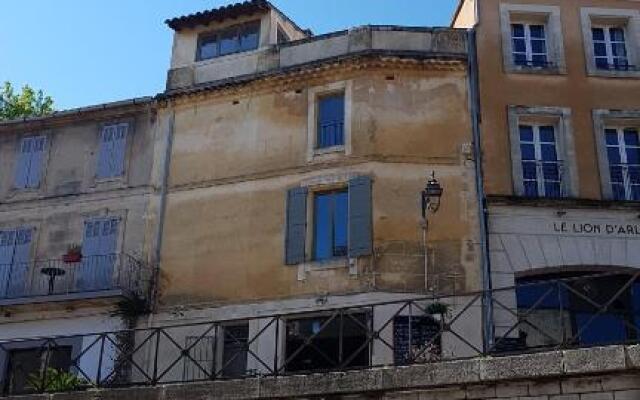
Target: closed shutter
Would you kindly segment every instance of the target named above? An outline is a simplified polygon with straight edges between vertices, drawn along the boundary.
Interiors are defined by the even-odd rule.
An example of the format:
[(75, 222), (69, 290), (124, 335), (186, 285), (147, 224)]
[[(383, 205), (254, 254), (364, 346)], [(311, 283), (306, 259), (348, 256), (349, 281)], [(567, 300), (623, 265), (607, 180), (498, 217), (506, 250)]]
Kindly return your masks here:
[(116, 130), (115, 126), (104, 126), (101, 135), (100, 140), (97, 170), (96, 174), (98, 178), (106, 178), (111, 176), (110, 172), (111, 168), (111, 160), (113, 152), (113, 142)]
[(285, 265), (294, 265), (304, 262), (305, 258), (306, 227), (307, 217), (307, 188), (293, 188), (288, 191), (287, 199), (286, 222), (285, 253)]
[(15, 231), (11, 230), (0, 231), (0, 298), (5, 298), (8, 294), (8, 290), (10, 282), (12, 264), (15, 247)]
[(28, 176), (28, 187), (33, 188), (38, 188), (40, 185), (40, 181), (42, 173), (45, 152), (46, 146), (46, 136), (41, 136), (33, 138), (30, 166)]
[(31, 160), (31, 155), (34, 139), (30, 137), (22, 139), (20, 146), (16, 167), (15, 176), (15, 184), (16, 188), (27, 188), (29, 180), (29, 171)]
[(31, 250), (32, 234), (32, 228), (23, 228), (16, 231), (15, 249), (14, 252), (11, 275), (8, 290), (8, 294), (14, 297), (24, 294), (26, 286), (29, 267), (29, 263)]
[(113, 142), (113, 151), (111, 169), (111, 176), (119, 176), (123, 175), (124, 171), (125, 154), (128, 126), (127, 124), (121, 124), (116, 127), (115, 136)]
[(349, 257), (355, 257), (369, 255), (372, 253), (372, 231), (371, 178), (364, 176), (352, 178), (349, 182)]

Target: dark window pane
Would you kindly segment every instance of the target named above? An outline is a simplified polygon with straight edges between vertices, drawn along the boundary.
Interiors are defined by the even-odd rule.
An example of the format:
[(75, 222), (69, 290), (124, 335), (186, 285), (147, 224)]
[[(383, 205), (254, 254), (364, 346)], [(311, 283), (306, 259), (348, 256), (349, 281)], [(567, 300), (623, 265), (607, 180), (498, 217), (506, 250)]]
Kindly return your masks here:
[(258, 48), (259, 40), (259, 28), (260, 28), (259, 24), (251, 24), (246, 26), (242, 29), (242, 33), (240, 43), (241, 50), (245, 51), (249, 50), (253, 50)]
[(220, 34), (220, 55), (225, 55), (233, 53), (239, 51), (239, 44), (238, 29), (234, 28), (229, 30), (225, 31)]
[(520, 140), (523, 141), (529, 142), (533, 142), (533, 129), (531, 126), (525, 125), (521, 125), (519, 126), (520, 136)]
[(318, 194), (315, 196), (314, 213), (314, 218), (315, 222), (314, 231), (314, 259), (319, 260), (323, 260), (333, 257), (332, 240), (332, 230), (331, 223), (332, 213), (331, 206), (332, 201), (331, 194)]
[(605, 133), (606, 144), (611, 145), (617, 145), (618, 143), (618, 135), (616, 130), (614, 129), (607, 129), (606, 128)]
[(515, 52), (524, 53), (526, 52), (526, 44), (524, 39), (513, 39), (513, 49)]
[(535, 149), (533, 145), (531, 144), (521, 144), (521, 156), (522, 160), (535, 160)]
[(542, 167), (544, 179), (546, 180), (553, 181), (559, 181), (559, 169), (558, 164), (554, 163), (544, 163)]
[(544, 40), (533, 40), (531, 41), (532, 51), (534, 53), (546, 53), (546, 41)]
[(199, 53), (199, 60), (204, 60), (213, 58), (218, 56), (218, 44), (215, 37), (208, 37), (210, 38), (205, 38), (201, 40), (200, 44)]
[(533, 55), (532, 58), (532, 65), (535, 66), (540, 66), (542, 67), (546, 65), (547, 63), (547, 59), (546, 55)]
[(626, 57), (627, 55), (626, 47), (624, 43), (612, 43), (612, 52), (613, 56), (620, 57)]
[(334, 203), (335, 208), (334, 217), (334, 256), (338, 257), (347, 255), (347, 251), (348, 213), (348, 193), (346, 191), (337, 193), (334, 198), (335, 202)]
[(607, 146), (607, 150), (608, 160), (610, 164), (620, 164), (621, 162), (620, 151), (618, 147)]
[(610, 28), (610, 35), (611, 41), (625, 41), (625, 37), (624, 30), (621, 28)]
[(599, 69), (609, 69), (609, 64), (607, 58), (603, 57), (596, 57), (596, 67)]
[(612, 166), (614, 165), (610, 166), (610, 179), (612, 183), (623, 183), (624, 179), (623, 167), (619, 166)]
[(614, 200), (626, 200), (626, 196), (624, 188), (625, 187), (621, 184), (612, 184), (612, 189)]
[(544, 26), (542, 25), (530, 25), (530, 34), (531, 38), (545, 38), (545, 33)]
[(614, 58), (614, 65), (616, 69), (621, 70), (627, 70), (629, 66), (628, 61), (626, 58)]
[(513, 54), (514, 58), (514, 63), (517, 65), (527, 65), (527, 63), (526, 54), (522, 53), (515, 53)]
[(640, 144), (640, 140), (637, 129), (631, 128), (626, 128), (628, 129), (624, 129), (624, 134), (625, 142), (628, 146), (629, 145), (635, 146)]
[(541, 150), (542, 160), (545, 161), (557, 161), (557, 157), (556, 148), (555, 144), (542, 144), (541, 146)]
[(528, 182), (524, 182), (524, 195), (527, 197), (538, 197), (538, 193), (537, 182), (536, 182), (526, 181)]
[(597, 41), (603, 41), (605, 40), (604, 31), (602, 28), (593, 28), (592, 31), (593, 39)]
[(538, 303), (535, 309), (552, 309), (559, 308), (561, 304), (565, 304), (566, 307), (567, 300), (566, 291), (559, 285), (546, 282), (535, 282), (516, 286), (516, 290), (517, 304), (518, 308), (529, 309), (533, 307)]
[(631, 200), (636, 201), (640, 201), (640, 185), (632, 185), (631, 190), (632, 191), (631, 196)]
[(595, 56), (600, 57), (606, 57), (607, 53), (606, 48), (606, 44), (603, 42), (595, 42), (594, 45), (594, 52)]
[(636, 165), (640, 164), (640, 148), (636, 147), (626, 148), (627, 162), (627, 163), (632, 165)]
[(540, 140), (541, 142), (554, 143), (555, 141), (554, 127), (552, 126), (542, 126), (539, 128), (540, 134)]
[(640, 166), (629, 166), (628, 170), (629, 180), (631, 184), (640, 184)]
[(248, 353), (246, 348), (249, 336), (249, 328), (247, 323), (243, 325), (223, 327), (224, 337), (224, 345), (222, 355), (222, 375), (225, 377), (240, 377), (246, 374), (247, 370), (247, 359)]
[(512, 24), (512, 36), (515, 37), (524, 37), (525, 35), (524, 30), (524, 26), (521, 24)]
[(526, 180), (535, 180), (537, 175), (536, 164), (535, 162), (524, 162), (522, 163), (523, 173), (523, 178)]
[(560, 187), (560, 183), (558, 182), (545, 182), (545, 196), (551, 198), (560, 198), (561, 196)]

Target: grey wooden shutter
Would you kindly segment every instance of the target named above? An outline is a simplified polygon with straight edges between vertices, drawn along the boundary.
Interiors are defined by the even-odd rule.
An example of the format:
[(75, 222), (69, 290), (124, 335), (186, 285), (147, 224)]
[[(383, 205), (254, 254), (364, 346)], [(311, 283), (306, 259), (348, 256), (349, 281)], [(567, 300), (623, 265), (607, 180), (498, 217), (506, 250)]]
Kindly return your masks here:
[(124, 171), (125, 155), (128, 126), (127, 124), (119, 124), (114, 132), (113, 149), (111, 169), (111, 176), (119, 176), (123, 175)]
[(350, 179), (348, 200), (349, 206), (349, 225), (348, 229), (349, 247), (349, 257), (355, 257), (369, 255), (372, 253), (372, 209), (371, 186), (371, 178), (366, 176), (361, 176)]
[(39, 187), (42, 173), (44, 158), (45, 151), (46, 147), (46, 136), (40, 136), (33, 138), (33, 144), (32, 142), (31, 157), (30, 166), (28, 174), (28, 187), (33, 188)]
[(31, 154), (34, 141), (30, 136), (29, 138), (23, 138), (20, 145), (19, 152), (17, 159), (16, 169), (15, 174), (15, 187), (20, 188), (24, 188), (28, 187), (29, 177), (29, 171), (31, 160)]
[(306, 227), (307, 217), (307, 188), (294, 188), (289, 190), (287, 195), (285, 253), (285, 265), (294, 265), (304, 262), (305, 258)]
[(110, 161), (112, 153), (112, 147), (114, 132), (114, 126), (104, 126), (100, 136), (99, 150), (97, 170), (96, 174), (98, 178), (103, 178), (110, 177)]

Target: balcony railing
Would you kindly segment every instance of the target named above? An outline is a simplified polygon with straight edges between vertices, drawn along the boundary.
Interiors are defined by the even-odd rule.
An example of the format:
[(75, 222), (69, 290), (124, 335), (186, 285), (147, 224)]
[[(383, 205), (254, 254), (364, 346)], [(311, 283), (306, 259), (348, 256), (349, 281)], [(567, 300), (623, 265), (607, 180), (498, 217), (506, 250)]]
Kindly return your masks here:
[(107, 255), (83, 257), (78, 262), (66, 262), (62, 260), (36, 260), (25, 263), (17, 263), (0, 265), (0, 300), (76, 294), (82, 294), (120, 290), (129, 294), (145, 295), (150, 278), (150, 272), (145, 264), (126, 254), (111, 254)]
[(560, 160), (554, 161), (526, 160), (522, 160), (524, 196), (531, 198), (563, 198), (567, 196), (567, 186), (564, 162)]
[(640, 201), (640, 164), (632, 164), (626, 163), (624, 164), (610, 164), (610, 179), (612, 187), (613, 196), (615, 200), (619, 200)]
[[(0, 359), (11, 359), (15, 350), (33, 349), (40, 361), (30, 375), (41, 381), (38, 391), (47, 391), (47, 375), (56, 369), (81, 378), (73, 389), (192, 382), (258, 376), (271, 376), (368, 368), (379, 366), (418, 364), (483, 356), (497, 357), (512, 354), (616, 344), (638, 343), (640, 339), (640, 299), (633, 295), (640, 287), (640, 271), (632, 274), (577, 275), (571, 278), (521, 281), (514, 287), (445, 296), (428, 296), (392, 301), (313, 310), (292, 314), (275, 314), (246, 319), (220, 320), (86, 335), (50, 337), (0, 341)], [(5, 391), (15, 393), (26, 388), (15, 386), (15, 382), (24, 382), (25, 371), (9, 370), (4, 378)], [(67, 351), (66, 361), (59, 350), (56, 357), (43, 356), (75, 343), (76, 349)], [(485, 317), (489, 322), (489, 330), (482, 328)]]

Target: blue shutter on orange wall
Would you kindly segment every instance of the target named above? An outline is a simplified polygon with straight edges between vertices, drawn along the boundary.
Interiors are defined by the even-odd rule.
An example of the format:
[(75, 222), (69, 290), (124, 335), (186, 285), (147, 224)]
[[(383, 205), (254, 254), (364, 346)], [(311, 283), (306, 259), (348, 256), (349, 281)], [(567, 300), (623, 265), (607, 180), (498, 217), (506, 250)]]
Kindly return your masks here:
[(305, 261), (305, 251), (307, 219), (307, 188), (294, 188), (289, 190), (287, 195), (286, 214), (285, 254), (285, 265), (291, 265), (299, 264)]
[(349, 257), (355, 257), (369, 255), (372, 253), (372, 201), (371, 178), (366, 176), (360, 176), (350, 179), (349, 184), (348, 204), (349, 206), (349, 222), (348, 231), (349, 247), (348, 251)]

